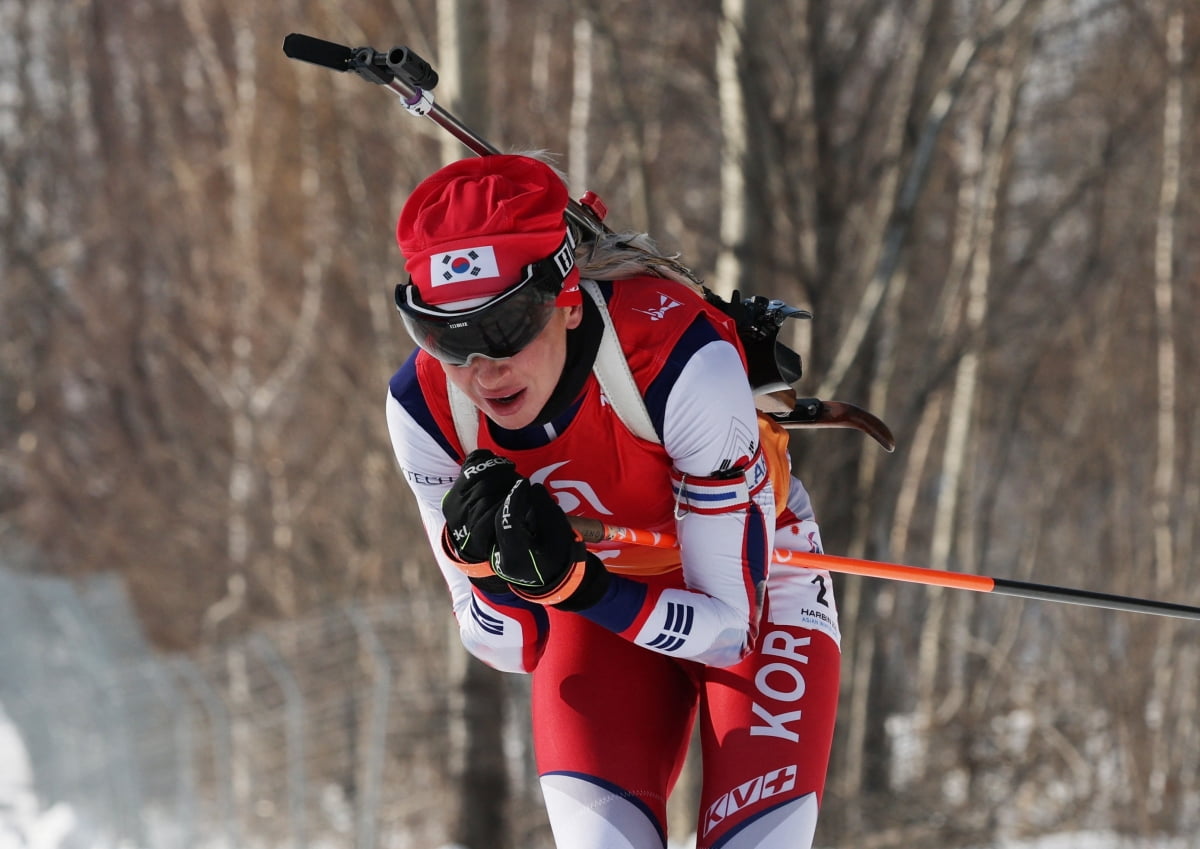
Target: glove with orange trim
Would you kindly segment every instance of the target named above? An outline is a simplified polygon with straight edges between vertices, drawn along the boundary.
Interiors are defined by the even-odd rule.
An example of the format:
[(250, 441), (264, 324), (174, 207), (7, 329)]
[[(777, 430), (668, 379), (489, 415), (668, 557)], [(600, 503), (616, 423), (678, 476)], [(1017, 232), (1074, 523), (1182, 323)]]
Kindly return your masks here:
[(569, 611), (584, 610), (599, 601), (609, 587), (610, 577), (599, 558), (587, 551), (582, 540), (569, 523), (565, 514), (542, 485), (521, 479), (511, 487), (495, 519), (495, 546), (491, 558), (492, 571), (506, 582), (515, 594), (527, 600)]

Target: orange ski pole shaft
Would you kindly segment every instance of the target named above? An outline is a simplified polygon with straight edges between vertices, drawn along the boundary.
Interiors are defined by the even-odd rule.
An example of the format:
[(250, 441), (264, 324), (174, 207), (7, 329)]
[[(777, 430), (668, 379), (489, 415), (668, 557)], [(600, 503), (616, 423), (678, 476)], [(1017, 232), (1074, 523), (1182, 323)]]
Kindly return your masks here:
[[(1005, 579), (824, 554), (777, 549), (773, 553), (774, 562), (847, 574), (1045, 601), (1053, 601), (1099, 608), (1152, 614), (1200, 621), (1200, 607), (1161, 601)], [(673, 534), (606, 524), (598, 520), (571, 516), (569, 521), (585, 542), (620, 542), (644, 546), (668, 548), (678, 546)]]

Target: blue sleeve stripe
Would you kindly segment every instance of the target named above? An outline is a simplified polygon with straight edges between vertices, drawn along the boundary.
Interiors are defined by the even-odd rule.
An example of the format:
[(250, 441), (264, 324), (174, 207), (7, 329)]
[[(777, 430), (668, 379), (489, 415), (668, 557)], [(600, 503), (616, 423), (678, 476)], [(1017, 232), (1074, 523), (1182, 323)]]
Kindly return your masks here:
[(771, 554), (771, 534), (767, 532), (764, 516), (756, 504), (752, 502), (747, 514), (746, 539), (754, 541), (766, 539), (767, 545), (751, 545), (750, 549), (746, 551), (746, 560), (751, 580), (754, 586), (758, 586), (766, 580), (768, 560)]
[(663, 652), (670, 652), (675, 651), (684, 645), (685, 641), (683, 638), (670, 635), (666, 633), (660, 633), (654, 640), (646, 644), (647, 647), (658, 649)]
[[(514, 612), (510, 615), (520, 621), (522, 613), (531, 616), (538, 633), (544, 634), (548, 628), (549, 620), (544, 606), (521, 598), (511, 591), (500, 593), (494, 593), (475, 587), (473, 591), (482, 594), (491, 605), (498, 608), (508, 608)], [(492, 620), (503, 624), (503, 620), (497, 619)], [(478, 606), (479, 611), (485, 610), (482, 606)], [(472, 600), (476, 603), (472, 607), (477, 605), (477, 600)]]
[(689, 488), (680, 489), (679, 487), (673, 487), (673, 492), (681, 501), (694, 502), (709, 502), (713, 503), (735, 501), (745, 502), (746, 498), (744, 486), (740, 486), (740, 491), (731, 489), (723, 491), (711, 492)]
[(674, 625), (676, 615), (680, 605), (673, 602), (667, 604), (667, 611), (666, 620), (664, 624), (664, 630), (669, 631), (675, 630)]
[(471, 613), (472, 617), (480, 626), (485, 631), (494, 635), (502, 635), (504, 632), (504, 625), (503, 620), (486, 612), (479, 603), (478, 598), (473, 597), (471, 603)]

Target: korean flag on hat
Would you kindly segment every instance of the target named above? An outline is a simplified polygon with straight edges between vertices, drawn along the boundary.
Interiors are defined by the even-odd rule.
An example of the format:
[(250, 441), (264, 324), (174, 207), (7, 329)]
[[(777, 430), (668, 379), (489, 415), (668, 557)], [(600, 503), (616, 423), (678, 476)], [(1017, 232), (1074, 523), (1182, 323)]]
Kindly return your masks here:
[(434, 254), (430, 258), (430, 282), (434, 287), (465, 282), (483, 280), (500, 276), (494, 249), (490, 246), (479, 246)]

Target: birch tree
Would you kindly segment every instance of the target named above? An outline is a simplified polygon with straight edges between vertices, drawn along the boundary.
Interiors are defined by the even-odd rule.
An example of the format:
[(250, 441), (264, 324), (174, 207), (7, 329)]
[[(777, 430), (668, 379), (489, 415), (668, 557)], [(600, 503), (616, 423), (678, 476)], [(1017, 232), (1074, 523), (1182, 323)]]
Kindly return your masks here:
[[(1167, 3), (1164, 30), (1166, 81), (1163, 101), (1160, 185), (1154, 247), (1154, 291), (1157, 389), (1155, 459), (1151, 506), (1156, 590), (1163, 595), (1175, 589), (1177, 544), (1174, 517), (1178, 502), (1176, 476), (1179, 454), (1176, 435), (1178, 358), (1175, 331), (1176, 242), (1175, 235), (1179, 217), (1184, 89), (1183, 54), (1185, 20), (1181, 4)], [(1177, 691), (1173, 663), (1178, 646), (1179, 624), (1172, 621), (1162, 632), (1154, 656), (1153, 689), (1149, 696), (1153, 752), (1149, 776), (1148, 804), (1154, 812), (1162, 810), (1168, 777), (1180, 767), (1172, 751), (1172, 741), (1180, 735), (1195, 734), (1194, 714), (1177, 725), (1167, 719), (1177, 710), (1170, 702), (1181, 697), (1183, 711), (1196, 706), (1195, 692)]]
[[(991, 258), (996, 248), (996, 219), (1005, 161), (1011, 150), (1016, 101), (1023, 63), (1016, 57), (1026, 54), (1032, 26), (1013, 36), (1014, 47), (1002, 51), (987, 121), (968, 118), (964, 129), (962, 174), (964, 193), (956, 251), (960, 260), (951, 264), (951, 280), (962, 274), (965, 283), (960, 315), (966, 338), (971, 341), (957, 364), (947, 412), (946, 433), (940, 469), (944, 483), (935, 513), (931, 557), (931, 567), (947, 571), (956, 542), (956, 528), (971, 527), (970, 522), (960, 522), (960, 503), (971, 445), (979, 440), (972, 432), (980, 392), (979, 375), (992, 274)], [(937, 695), (939, 655), (943, 638), (946, 594), (939, 589), (930, 594), (928, 610), (923, 621), (918, 658), (917, 727), (930, 735), (936, 725), (937, 702), (954, 704), (953, 694)], [(971, 547), (959, 541), (961, 569), (973, 571), (969, 556)], [(961, 645), (962, 633), (955, 633), (955, 643)]]

